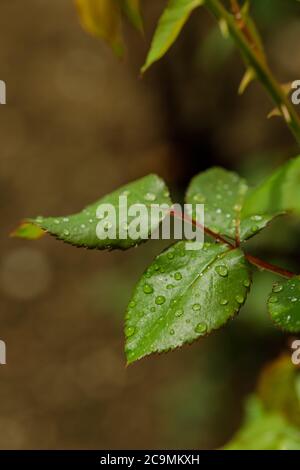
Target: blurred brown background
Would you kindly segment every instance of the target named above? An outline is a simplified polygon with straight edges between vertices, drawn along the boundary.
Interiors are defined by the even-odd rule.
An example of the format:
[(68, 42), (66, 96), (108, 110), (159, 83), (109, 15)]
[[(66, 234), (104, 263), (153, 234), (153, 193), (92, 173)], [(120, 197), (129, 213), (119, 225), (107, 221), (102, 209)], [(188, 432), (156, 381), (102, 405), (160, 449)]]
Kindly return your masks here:
[[(237, 97), (237, 88), (244, 68), (232, 45), (222, 39), (212, 18), (202, 9), (198, 10), (169, 54), (141, 80), (139, 74), (156, 20), (165, 2), (144, 0), (146, 38), (142, 39), (132, 30), (125, 31), (128, 47), (126, 59), (120, 63), (105, 45), (81, 30), (72, 0), (2, 0), (0, 6), (0, 78), (7, 83), (7, 105), (0, 107), (1, 154), (0, 158), (1, 230), (0, 282), (1, 312), (0, 338), (7, 343), (7, 365), (0, 367), (0, 448), (213, 448), (224, 444), (240, 423), (245, 395), (252, 391), (259, 371), (265, 362), (286, 348), (287, 339), (273, 328), (265, 310), (265, 301), (273, 276), (259, 273), (260, 279), (239, 319), (208, 339), (170, 354), (151, 357), (126, 369), (123, 348), (123, 315), (134, 284), (146, 266), (162, 247), (155, 241), (129, 253), (89, 252), (58, 243), (49, 237), (35, 243), (12, 239), (7, 236), (23, 217), (39, 215), (62, 215), (74, 212), (120, 185), (151, 172), (156, 172), (166, 179), (178, 201), (182, 199), (185, 186), (192, 175), (213, 165), (222, 165), (240, 172), (253, 183), (296, 152), (295, 144), (281, 120), (265, 118), (272, 106), (260, 85), (253, 84), (243, 97)], [(272, 66), (283, 83), (300, 78), (300, 56), (297, 50), (300, 34), (300, 5), (292, 0), (253, 0), (254, 15), (263, 34)], [(248, 247), (292, 269), (299, 263), (299, 226), (291, 219), (284, 234), (276, 224)]]

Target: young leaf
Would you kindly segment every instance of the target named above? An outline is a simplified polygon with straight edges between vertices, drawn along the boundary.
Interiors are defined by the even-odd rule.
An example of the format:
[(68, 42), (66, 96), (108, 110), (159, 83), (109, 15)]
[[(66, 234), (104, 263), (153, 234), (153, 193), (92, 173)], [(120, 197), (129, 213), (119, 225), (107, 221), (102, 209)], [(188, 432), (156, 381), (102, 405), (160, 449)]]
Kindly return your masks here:
[[(168, 190), (163, 180), (156, 175), (149, 175), (120, 188), (114, 192), (105, 196), (93, 204), (87, 207), (80, 213), (66, 217), (53, 217), (47, 218), (39, 217), (27, 221), (63, 241), (79, 247), (102, 249), (127, 249), (142, 242), (146, 239), (151, 230), (155, 230), (166, 215), (172, 204), (170, 199)], [(130, 217), (128, 223), (119, 219), (120, 209), (124, 212), (126, 206), (120, 204), (127, 204), (128, 209), (132, 205), (143, 204), (147, 213), (145, 216), (149, 226), (146, 231), (141, 233), (137, 240), (130, 236), (130, 224), (140, 217), (138, 215)], [(157, 218), (152, 217), (151, 208), (151, 204), (165, 205), (165, 210), (161, 212)], [(24, 231), (16, 230), (15, 236), (24, 237)], [(103, 209), (105, 204), (110, 205), (111, 210)], [(99, 214), (99, 205), (103, 210)], [(121, 229), (122, 237), (118, 236)], [(120, 202), (119, 198), (120, 196), (124, 196)], [(116, 218), (113, 212), (110, 211), (115, 211)]]
[(163, 13), (160, 19), (152, 41), (151, 47), (145, 63), (141, 72), (145, 72), (153, 63), (157, 61), (165, 54), (175, 41), (183, 27), (193, 10), (203, 4), (203, 0), (169, 0), (169, 4)]
[(240, 249), (229, 250), (227, 246), (215, 244), (205, 244), (202, 250), (195, 249), (195, 242), (178, 242), (156, 258), (154, 262), (143, 275), (136, 288), (127, 311), (125, 332), (126, 340), (126, 353), (128, 364), (152, 353), (168, 351), (193, 341), (208, 334), (224, 325), (227, 321), (238, 313), (246, 298), (251, 282), (248, 264)]
[(121, 13), (120, 6), (116, 0), (75, 0), (78, 10), (81, 23), (84, 29), (85, 29), (91, 34), (105, 40), (119, 57), (123, 52), (123, 42), (121, 20)]
[(277, 284), (273, 287), (273, 291), (268, 300), (268, 309), (275, 324), (279, 327), (291, 333), (300, 333), (300, 277), (295, 277), (281, 284)]
[(221, 234), (233, 239), (238, 235), (240, 240), (244, 240), (256, 234), (267, 225), (274, 215), (263, 215), (251, 214), (242, 221), (240, 219), (240, 215), (244, 200), (248, 190), (248, 186), (245, 180), (241, 178), (236, 174), (225, 170), (221, 168), (212, 168), (200, 174), (193, 178), (189, 186), (186, 197), (186, 203), (193, 204), (201, 203), (205, 205), (205, 226), (216, 233)]
[(249, 192), (243, 206), (242, 217), (245, 218), (253, 214), (272, 214), (282, 212), (292, 212), (300, 214), (300, 156), (291, 160), (281, 167), (261, 184), (251, 192)]
[(143, 20), (141, 15), (140, 6), (140, 0), (120, 0), (122, 9), (132, 24), (136, 29), (142, 33), (143, 33)]
[(36, 225), (27, 222), (23, 222), (16, 230), (11, 233), (12, 238), (13, 237), (22, 238), (30, 240), (36, 240), (44, 236), (46, 232)]

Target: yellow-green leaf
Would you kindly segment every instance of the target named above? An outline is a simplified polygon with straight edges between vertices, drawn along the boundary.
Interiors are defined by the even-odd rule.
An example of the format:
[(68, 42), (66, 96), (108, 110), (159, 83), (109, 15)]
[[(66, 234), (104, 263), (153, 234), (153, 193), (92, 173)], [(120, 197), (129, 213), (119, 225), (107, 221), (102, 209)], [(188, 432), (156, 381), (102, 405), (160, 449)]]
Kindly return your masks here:
[(169, 3), (167, 7), (164, 11), (158, 23), (158, 25), (154, 35), (149, 53), (147, 57), (146, 62), (142, 69), (144, 73), (152, 64), (160, 59), (168, 50), (172, 45), (178, 36), (193, 10), (203, 4), (203, 0), (169, 0)]
[(78, 10), (81, 23), (85, 30), (87, 30), (90, 34), (103, 39), (109, 44), (117, 55), (122, 55), (123, 51), (122, 24), (121, 26), (121, 12), (120, 5), (117, 0), (75, 0)]
[(121, 5), (122, 9), (127, 17), (131, 23), (136, 29), (142, 33), (143, 33), (143, 21), (141, 13), (140, 4), (140, 0), (121, 0)]

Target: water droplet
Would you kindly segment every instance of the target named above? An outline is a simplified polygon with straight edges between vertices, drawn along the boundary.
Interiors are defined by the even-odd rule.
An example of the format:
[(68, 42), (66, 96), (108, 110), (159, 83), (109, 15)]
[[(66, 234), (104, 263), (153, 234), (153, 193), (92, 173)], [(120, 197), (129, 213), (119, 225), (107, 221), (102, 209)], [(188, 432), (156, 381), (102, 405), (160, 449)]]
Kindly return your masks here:
[(163, 305), (165, 303), (166, 299), (164, 296), (158, 296), (157, 298), (156, 296), (155, 303), (158, 305)]
[(125, 330), (125, 335), (127, 338), (133, 336), (135, 332), (135, 328), (133, 327), (126, 327)]
[(295, 301), (296, 303), (298, 299), (295, 297), (294, 296), (291, 300), (291, 302), (295, 303)]
[(205, 196), (201, 195), (203, 194), (198, 193), (194, 195), (193, 198), (193, 199), (195, 202), (204, 203), (206, 200)]
[(91, 223), (93, 223), (93, 219), (89, 219), (89, 223), (93, 224)]
[(183, 309), (179, 309), (175, 312), (175, 316), (178, 317), (178, 318), (182, 316), (184, 312)]
[(169, 290), (171, 289), (175, 287), (173, 286), (175, 285), (169, 284), (165, 287)]
[(160, 267), (159, 271), (161, 272), (159, 273), (165, 273), (165, 268), (164, 267)]
[(228, 304), (228, 299), (221, 299), (220, 301), (220, 305), (225, 306)]
[(172, 260), (173, 258), (174, 260), (174, 253), (170, 252), (167, 254), (168, 259)]
[(69, 222), (69, 218), (65, 217), (63, 219), (64, 222)]
[(217, 273), (218, 274), (222, 277), (227, 277), (228, 275), (228, 269), (226, 265), (220, 265), (216, 267), (215, 270)]
[[(86, 225), (85, 224), (81, 224), (81, 228), (84, 229), (86, 228)], [(109, 228), (110, 228), (110, 227), (109, 226)]]
[(153, 193), (149, 193), (151, 192), (147, 193), (146, 193), (144, 197), (145, 200), (148, 201), (152, 201), (152, 202), (156, 200), (156, 195)]
[(136, 306), (136, 302), (134, 301), (130, 301), (129, 306), (130, 308), (134, 308)]
[(278, 300), (277, 296), (271, 296), (269, 299), (269, 303), (277, 303), (278, 301)]
[(207, 325), (204, 323), (199, 323), (195, 328), (195, 332), (202, 335), (206, 333), (207, 331)]
[(263, 217), (259, 215), (255, 215), (251, 217), (251, 220), (256, 221), (260, 221), (264, 218)]
[(148, 285), (150, 284), (145, 284), (143, 288), (143, 290), (145, 294), (149, 294), (153, 293), (153, 289), (152, 286)]
[(216, 213), (219, 214), (223, 213), (222, 212), (222, 210), (223, 209), (220, 208), (216, 209)]
[(245, 279), (243, 282), (244, 287), (248, 287), (247, 288), (249, 287), (251, 283), (249, 279)]
[(158, 271), (160, 268), (158, 264), (154, 264), (153, 268), (154, 266), (154, 270)]
[(273, 291), (274, 293), (278, 293), (282, 291), (283, 290), (283, 286), (280, 284), (278, 284), (273, 287)]
[(180, 272), (176, 272), (174, 276), (175, 280), (179, 281), (180, 280), (182, 279), (182, 274)]
[(170, 335), (174, 335), (175, 333), (174, 329), (171, 329), (170, 331)]
[(66, 236), (70, 235), (70, 234), (69, 230), (65, 229), (63, 232), (64, 235)]
[(198, 311), (201, 310), (201, 305), (199, 303), (195, 303), (197, 304), (194, 304), (192, 308), (193, 308), (194, 311)]
[(235, 297), (235, 301), (236, 300), (238, 304), (243, 304), (245, 299), (242, 295), (238, 295)]
[(251, 229), (252, 233), (256, 233), (259, 229), (260, 228), (256, 225), (252, 226)]
[(60, 225), (60, 220), (59, 219), (55, 219), (54, 222), (54, 223), (58, 225), (59, 223)]

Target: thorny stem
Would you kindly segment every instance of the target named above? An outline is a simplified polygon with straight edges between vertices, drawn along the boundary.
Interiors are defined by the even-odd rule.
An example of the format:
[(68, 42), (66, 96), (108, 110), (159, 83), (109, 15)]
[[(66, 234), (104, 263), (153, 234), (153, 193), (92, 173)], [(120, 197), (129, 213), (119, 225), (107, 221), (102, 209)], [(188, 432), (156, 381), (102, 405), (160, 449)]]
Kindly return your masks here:
[(232, 15), (225, 9), (220, 0), (204, 0), (204, 3), (207, 8), (216, 18), (219, 22), (224, 24), (246, 61), (249, 67), (253, 69), (257, 78), (266, 89), (271, 97), (276, 106), (280, 111), (285, 121), (295, 138), (300, 146), (300, 118), (290, 100), (286, 95), (280, 84), (274, 77), (265, 58), (258, 51), (249, 29), (243, 20), (240, 15), (238, 2), (235, 0), (231, 0), (232, 9), (234, 14)]
[[(219, 234), (216, 233), (207, 227), (206, 227), (192, 218), (185, 214), (179, 213), (174, 210), (171, 210), (171, 215), (186, 221), (189, 222), (220, 243), (227, 245), (231, 249), (236, 249), (239, 245), (238, 243), (234, 244)], [(266, 270), (286, 278), (290, 279), (296, 276), (296, 274), (280, 267), (269, 263), (262, 260), (249, 254), (245, 253), (245, 256), (248, 262), (262, 270)]]

